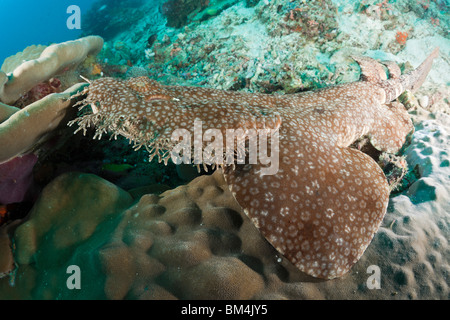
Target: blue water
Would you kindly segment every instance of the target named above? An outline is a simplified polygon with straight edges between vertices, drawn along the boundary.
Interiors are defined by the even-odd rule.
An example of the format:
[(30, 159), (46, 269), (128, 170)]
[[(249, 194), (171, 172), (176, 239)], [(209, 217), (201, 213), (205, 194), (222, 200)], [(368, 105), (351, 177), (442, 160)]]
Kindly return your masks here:
[(82, 34), (83, 20), (81, 20), (81, 30), (68, 30), (66, 22), (70, 15), (67, 12), (67, 8), (71, 5), (76, 5), (80, 7), (81, 11), (81, 15), (89, 10), (90, 6), (97, 0), (0, 0), (0, 27), (1, 33), (0, 56), (0, 66), (5, 58), (14, 54), (33, 44), (46, 44), (71, 40), (78, 38)]

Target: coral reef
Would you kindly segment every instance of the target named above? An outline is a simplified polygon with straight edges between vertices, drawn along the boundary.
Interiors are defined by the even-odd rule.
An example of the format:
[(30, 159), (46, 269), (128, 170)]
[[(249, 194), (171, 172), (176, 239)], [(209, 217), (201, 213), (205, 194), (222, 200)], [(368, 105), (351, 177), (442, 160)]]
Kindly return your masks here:
[(22, 204), (35, 199), (38, 188), (34, 180), (33, 169), (38, 160), (38, 155), (46, 151), (45, 144), (56, 136), (54, 131), (74, 113), (72, 107), (75, 101), (70, 97), (84, 88), (85, 84), (76, 84), (63, 92), (49, 95), (29, 105), (22, 109), (12, 108), (6, 105), (0, 105), (3, 114), (8, 113), (5, 121), (0, 121), (0, 208), (3, 212), (0, 218), (0, 227), (11, 219), (17, 218), (16, 209), (8, 204), (18, 204), (18, 210), (23, 211)]
[(201, 22), (216, 16), (220, 14), (223, 11), (232, 6), (238, 2), (237, 0), (215, 0), (209, 1), (209, 0), (205, 2), (207, 2), (207, 6), (202, 10), (194, 16), (191, 13), (190, 15), (194, 17), (190, 17), (188, 15), (188, 20), (192, 20), (194, 22)]
[(282, 21), (278, 22), (277, 27), (268, 31), (271, 36), (276, 36), (289, 34), (293, 32), (297, 32), (301, 34), (301, 36), (309, 40), (321, 41), (334, 39), (337, 35), (338, 24), (337, 24), (335, 12), (336, 8), (331, 1), (318, 1), (313, 3), (299, 2), (301, 3), (293, 2), (283, 4), (280, 1), (276, 8), (278, 15), (283, 16)]
[[(357, 80), (359, 73), (358, 67), (349, 60), (350, 54), (366, 55), (377, 59), (411, 63), (417, 66), (424, 57), (421, 52), (440, 45), (443, 52), (447, 52), (446, 35), (449, 20), (435, 4), (431, 3), (424, 16), (411, 7), (421, 7), (408, 1), (387, 2), (391, 10), (384, 10), (382, 17), (368, 15), (365, 9), (371, 6), (378, 8), (379, 0), (365, 1), (363, 6), (348, 0), (307, 2), (296, 1), (290, 2), (276, 0), (272, 1), (260, 1), (253, 7), (247, 8), (242, 1), (200, 24), (195, 22), (178, 29), (165, 28), (146, 32), (145, 26), (160, 26), (165, 23), (152, 17), (142, 20), (136, 28), (115, 38), (127, 44), (126, 50), (118, 52), (109, 48), (105, 57), (116, 64), (119, 54), (125, 63), (128, 58), (136, 65), (148, 68), (152, 78), (167, 84), (180, 84), (206, 86), (216, 88), (270, 93), (275, 92), (295, 92)], [(323, 24), (323, 29), (328, 31), (310, 35), (286, 29), (285, 25), (306, 23), (304, 33), (312, 32), (305, 15)], [(440, 67), (433, 70), (431, 76), (435, 82), (444, 82), (447, 65), (440, 60)], [(397, 32), (408, 32), (408, 38), (403, 46), (396, 41)], [(427, 95), (434, 95), (439, 99), (446, 92), (435, 86)], [(291, 10), (299, 15), (298, 20), (283, 21)], [(158, 34), (152, 48), (147, 48), (147, 38), (153, 34)], [(439, 25), (433, 24), (427, 15), (435, 16), (441, 20)], [(418, 21), (417, 29), (410, 29)], [(295, 10), (298, 6), (304, 11)], [(397, 58), (390, 53), (398, 54)]]
[(125, 76), (127, 78), (146, 77), (149, 75), (149, 71), (146, 69), (142, 67), (136, 66), (132, 66), (134, 67), (129, 68), (126, 73)]
[(392, 198), (385, 218), (384, 225), (379, 231), (373, 242), (375, 252), (364, 257), (370, 260), (374, 255), (379, 255), (378, 259), (373, 260), (381, 269), (390, 274), (391, 281), (386, 280), (382, 282), (381, 287), (391, 292), (393, 297), (400, 294), (399, 298), (416, 299), (448, 299), (449, 287), (447, 277), (450, 270), (449, 265), (450, 254), (448, 245), (449, 219), (449, 202), (445, 200), (449, 195), (448, 185), (450, 174), (448, 159), (450, 119), (448, 115), (442, 114), (436, 119), (434, 114), (419, 108), (411, 113), (415, 126), (415, 132), (410, 142), (403, 152), (406, 161), (411, 169), (417, 171), (418, 176), (416, 181), (404, 188), (402, 193)]
[(31, 45), (26, 48), (21, 52), (19, 52), (12, 56), (5, 59), (2, 65), (1, 70), (6, 74), (12, 72), (25, 61), (38, 59), (42, 53), (47, 47), (43, 45)]
[[(70, 173), (59, 177), (45, 188), (29, 219), (15, 231), (16, 259), (19, 264), (14, 287), (10, 287), (5, 281), (1, 282), (1, 292), (13, 297), (21, 291), (28, 298), (100, 298), (119, 299), (123, 298), (158, 299), (182, 298), (211, 299), (246, 299), (257, 295), (265, 286), (259, 263), (252, 255), (268, 254), (262, 262), (272, 264), (271, 268), (280, 269), (279, 273), (283, 277), (283, 268), (277, 267), (276, 252), (264, 240), (248, 219), (243, 216), (240, 208), (233, 198), (220, 174), (202, 177), (188, 185), (166, 192), (159, 197), (153, 194), (138, 196), (139, 202), (135, 204), (130, 195), (108, 182), (93, 175)], [(78, 264), (83, 270), (83, 290), (76, 292), (48, 284), (64, 281), (66, 264)], [(49, 278), (32, 285), (33, 277), (38, 275), (45, 269)], [(40, 251), (39, 247), (47, 247), (47, 253)], [(84, 199), (93, 199), (95, 194), (95, 204)], [(30, 273), (27, 265), (36, 271)], [(81, 199), (85, 206), (78, 206)], [(49, 209), (50, 202), (54, 205)]]
[[(155, 37), (160, 37), (164, 34), (165, 26), (167, 21), (153, 1), (145, 1), (138, 10), (140, 15), (145, 14), (141, 19), (134, 19), (132, 15), (113, 15), (116, 17), (125, 21), (127, 28), (119, 30), (117, 35), (113, 39), (106, 41), (102, 51), (98, 56), (103, 67), (110, 68), (113, 66), (126, 69), (120, 73), (126, 73), (127, 65), (131, 64), (141, 67), (147, 66), (140, 62), (145, 60), (145, 50), (151, 50), (149, 43), (149, 39), (153, 37), (152, 43), (156, 41)], [(106, 21), (102, 24), (96, 25), (109, 30), (109, 21)], [(119, 5), (113, 10), (121, 11), (123, 6)], [(98, 34), (86, 28), (86, 33)], [(99, 15), (102, 20), (103, 18), (102, 14), (93, 12), (93, 14)], [(128, 23), (126, 19), (132, 19), (133, 23)], [(129, 28), (130, 24), (134, 27)], [(89, 17), (84, 18), (89, 20)]]
[[(13, 226), (18, 224), (18, 221), (15, 221), (6, 226), (0, 226), (0, 279), (6, 279), (10, 276), (12, 271), (15, 269), (16, 265), (12, 250), (11, 236), (10, 232)], [(0, 292), (0, 297), (2, 294)]]
[[(167, 17), (167, 26), (172, 27), (179, 28), (188, 23), (188, 16), (195, 11), (201, 11), (209, 5), (210, 0), (167, 0), (162, 3), (161, 8), (162, 13)], [(220, 1), (214, 1), (219, 3)]]
[(61, 93), (57, 93), (49, 95), (42, 99), (33, 103), (11, 115), (8, 119), (0, 124), (0, 144), (2, 148), (0, 155), (0, 163), (7, 161), (13, 158), (31, 151), (40, 142), (46, 138), (46, 134), (50, 132), (60, 125), (61, 121), (66, 117), (66, 113), (71, 110), (70, 108), (76, 102), (69, 98), (81, 90), (86, 84), (80, 83), (73, 86)]
[[(9, 147), (0, 151), (0, 192), (0, 299), (385, 299), (449, 299), (449, 188), (450, 76), (449, 8), (446, 0), (327, 0), (323, 1), (245, 0), (216, 0), (192, 2), (190, 6), (178, 6), (191, 1), (165, 1), (172, 14), (181, 8), (179, 15), (165, 16), (158, 0), (98, 1), (82, 21), (85, 34), (99, 34), (107, 38), (100, 53), (76, 62), (76, 71), (70, 67), (28, 82), (12, 99), (0, 100), (0, 145)], [(401, 131), (401, 139), (385, 153), (375, 148), (370, 140), (381, 149), (389, 149), (389, 143), (379, 143), (375, 137), (365, 136), (350, 145), (350, 154), (367, 153), (363, 161), (372, 165), (390, 196), (383, 203), (386, 212), (368, 248), (350, 270), (338, 279), (325, 281), (309, 276), (293, 265), (299, 243), (313, 255), (319, 242), (329, 246), (319, 232), (294, 235), (292, 219), (302, 222), (306, 215), (292, 217), (292, 199), (285, 198), (286, 182), (297, 182), (291, 158), (283, 153), (282, 181), (254, 177), (255, 166), (224, 168), (226, 181), (219, 170), (209, 177), (211, 166), (197, 168), (189, 164), (160, 166), (156, 160), (166, 160), (168, 155), (164, 152), (172, 121), (193, 121), (187, 115), (193, 105), (204, 122), (218, 121), (217, 105), (211, 106), (211, 100), (240, 105), (244, 96), (253, 108), (250, 113), (237, 116), (236, 127), (251, 124), (248, 128), (261, 128), (266, 124), (279, 130), (284, 148), (292, 149), (298, 142), (297, 133), (315, 135), (318, 130), (293, 132), (283, 118), (298, 124), (300, 116), (277, 112), (263, 95), (259, 103), (249, 97), (272, 92), (273, 100), (286, 102), (286, 92), (305, 97), (304, 91), (357, 81), (361, 73), (366, 85), (386, 81), (383, 90), (390, 101), (408, 86), (416, 92), (407, 91), (382, 108), (391, 133)], [(46, 46), (31, 46), (4, 61), (0, 74), (0, 92), (15, 82), (12, 73), (26, 61), (38, 61)], [(424, 60), (432, 48), (441, 47), (426, 81), (415, 79), (417, 86), (405, 83), (405, 76)], [(66, 286), (68, 265), (81, 265), (82, 290), (68, 290)], [(307, 178), (303, 187), (306, 200), (302, 206), (318, 208), (324, 199), (308, 194), (322, 182)], [(242, 91), (225, 97), (210, 99), (217, 90), (192, 88), (193, 95), (207, 94), (207, 99), (191, 98), (179, 85)], [(84, 100), (78, 120), (85, 135), (72, 135), (76, 129), (60, 126), (75, 118), (75, 98)], [(131, 98), (144, 107), (137, 117), (110, 101)], [(287, 228), (267, 230), (273, 223), (262, 208), (273, 198), (282, 205), (268, 214)], [(344, 168), (333, 181), (325, 181), (330, 188), (348, 180)], [(321, 105), (312, 116), (327, 121)], [(92, 141), (111, 130), (114, 138)], [(30, 111), (36, 116), (40, 104), (43, 114), (26, 120)], [(351, 184), (349, 197), (360, 197), (356, 190)], [(227, 110), (224, 122), (229, 122), (235, 112)], [(318, 240), (308, 250), (305, 238)], [(78, 84), (80, 73), (91, 84)], [(320, 217), (310, 217), (310, 222), (324, 224)], [(84, 103), (102, 102), (91, 109)], [(381, 66), (363, 55), (383, 61)], [(352, 119), (362, 131), (362, 120)], [(158, 156), (150, 163), (148, 151)], [(315, 262), (306, 272), (314, 275)], [(161, 114), (146, 119), (156, 109)], [(127, 138), (135, 139), (133, 150)], [(286, 135), (297, 141), (284, 142)], [(311, 162), (320, 165), (317, 156)]]
[(48, 80), (40, 83), (35, 86), (29, 91), (20, 97), (14, 104), (16, 107), (23, 108), (28, 105), (39, 100), (52, 93), (57, 93), (61, 92), (61, 88), (62, 84), (58, 78), (51, 78)]
[(86, 85), (80, 82), (78, 71), (84, 67), (83, 63), (89, 55), (93, 55), (99, 52), (103, 44), (103, 39), (95, 36), (48, 46), (32, 46), (4, 61), (0, 75), (2, 79), (0, 100), (10, 103), (14, 103), (14, 107), (0, 102), (0, 204), (1, 214), (0, 225), (8, 224), (10, 221), (26, 214), (28, 204), (33, 202), (39, 190), (34, 178), (34, 170), (39, 157), (58, 145), (63, 139), (64, 134), (59, 133), (56, 129), (74, 115), (73, 105), (76, 101), (70, 97), (82, 90)]
[[(14, 237), (18, 266), (14, 275), (14, 286), (10, 285), (8, 278), (0, 279), (0, 298), (32, 299), (262, 299), (447, 299), (450, 288), (445, 280), (450, 268), (448, 239), (448, 216), (445, 212), (448, 202), (442, 202), (443, 207), (430, 217), (424, 215), (426, 201), (420, 205), (408, 204), (406, 195), (399, 198), (388, 208), (387, 218), (364, 255), (348, 274), (338, 281), (318, 281), (300, 272), (274, 250), (244, 213), (230, 192), (219, 171), (210, 176), (202, 176), (188, 184), (161, 194), (136, 194), (133, 200), (127, 192), (96, 176), (74, 172), (62, 175), (47, 186), (32, 211), (28, 220), (17, 228)], [(67, 277), (66, 269), (70, 265), (78, 265), (82, 271), (81, 290), (69, 290), (65, 285)], [(365, 284), (370, 275), (366, 272), (371, 264), (382, 267), (381, 290), (370, 290)], [(430, 166), (448, 177), (448, 167), (439, 168), (432, 160)]]

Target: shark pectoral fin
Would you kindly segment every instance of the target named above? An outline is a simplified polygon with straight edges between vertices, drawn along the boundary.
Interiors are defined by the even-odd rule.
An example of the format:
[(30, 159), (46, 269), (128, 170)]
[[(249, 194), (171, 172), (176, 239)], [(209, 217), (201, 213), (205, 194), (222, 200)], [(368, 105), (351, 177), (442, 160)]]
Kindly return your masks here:
[(377, 83), (381, 81), (387, 80), (386, 72), (384, 67), (381, 63), (376, 60), (366, 56), (351, 56), (357, 62), (360, 67), (361, 71), (361, 80), (366, 81), (373, 83)]
[(389, 73), (389, 79), (398, 79), (401, 75), (401, 70), (397, 63), (392, 61), (382, 61), (381, 63), (386, 67)]
[(368, 156), (357, 150), (337, 147), (324, 154), (315, 150), (301, 158), (292, 150), (283, 150), (280, 160), (278, 174), (260, 176), (261, 165), (248, 165), (224, 168), (224, 177), (234, 196), (246, 214), (265, 237), (274, 247), (299, 269), (309, 275), (325, 279), (330, 279), (342, 276), (358, 261), (376, 233), (386, 211), (389, 197), (389, 188), (383, 173), (377, 164)]

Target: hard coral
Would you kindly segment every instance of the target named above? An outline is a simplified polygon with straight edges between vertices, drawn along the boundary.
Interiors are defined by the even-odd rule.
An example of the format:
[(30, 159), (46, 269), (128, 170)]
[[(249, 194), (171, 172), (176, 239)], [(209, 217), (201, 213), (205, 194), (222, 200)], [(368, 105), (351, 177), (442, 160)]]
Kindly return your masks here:
[[(103, 39), (97, 36), (90, 36), (76, 40), (52, 45), (44, 49), (37, 59), (26, 61), (15, 68), (8, 77), (3, 71), (0, 71), (0, 101), (8, 104), (16, 102), (22, 96), (24, 92), (27, 92), (40, 83), (44, 82), (57, 75), (67, 73), (67, 71), (76, 69), (86, 58), (89, 55), (95, 55), (100, 51), (103, 45)], [(64, 89), (74, 84), (70, 82)]]
[[(98, 53), (103, 45), (103, 39), (96, 36), (90, 36), (85, 38), (53, 45), (39, 50), (39, 57), (19, 64), (8, 63), (8, 68), (15, 68), (8, 76), (0, 70), (0, 100), (7, 102), (16, 102), (23, 110), (0, 103), (0, 163), (6, 162), (16, 157), (27, 153), (33, 150), (48, 137), (52, 130), (56, 128), (65, 117), (67, 111), (72, 110), (68, 108), (76, 101), (69, 98), (79, 91), (86, 84), (79, 84), (79, 77), (72, 82), (78, 83), (74, 85), (69, 81), (63, 85), (59, 77), (55, 77), (56, 74), (65, 74), (69, 70), (73, 71), (90, 55)], [(27, 92), (24, 96), (23, 92)]]
[[(262, 263), (270, 265), (279, 264), (271, 257), (277, 253), (261, 236), (248, 219), (243, 221), (243, 213), (229, 191), (221, 175), (203, 176), (190, 184), (166, 192), (160, 196), (145, 193), (136, 204), (129, 193), (94, 175), (75, 173), (60, 175), (44, 189), (40, 198), (30, 214), (30, 219), (19, 227), (15, 233), (17, 263), (22, 266), (27, 265), (36, 271), (24, 275), (20, 269), (16, 287), (26, 288), (33, 297), (40, 298), (43, 291), (38, 289), (44, 282), (26, 281), (41, 273), (44, 268), (58, 269), (71, 261), (83, 270), (83, 279), (95, 278), (100, 281), (86, 281), (83, 285), (84, 290), (65, 290), (49, 285), (46, 294), (51, 297), (103, 299), (159, 299), (249, 299), (260, 294), (265, 285), (263, 272), (270, 273), (272, 268), (263, 269), (253, 267)], [(64, 277), (65, 273), (55, 272), (56, 277)]]
[(23, 155), (36, 147), (53, 130), (58, 127), (76, 100), (69, 98), (73, 95), (81, 90), (86, 84), (77, 84), (61, 93), (56, 93), (48, 95), (42, 99), (31, 104), (22, 109), (18, 109), (3, 122), (0, 125), (0, 163), (6, 162), (17, 156)]

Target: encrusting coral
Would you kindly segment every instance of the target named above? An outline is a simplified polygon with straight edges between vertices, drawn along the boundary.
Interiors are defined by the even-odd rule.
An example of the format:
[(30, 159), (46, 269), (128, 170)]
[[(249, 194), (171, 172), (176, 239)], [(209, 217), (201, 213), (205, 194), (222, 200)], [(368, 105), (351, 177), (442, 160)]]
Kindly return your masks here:
[(229, 129), (243, 129), (242, 139), (253, 129), (270, 129), (279, 133), (279, 171), (274, 175), (261, 174), (265, 166), (260, 164), (249, 164), (242, 166), (224, 166), (224, 176), (234, 196), (247, 215), (274, 247), (301, 270), (312, 276), (329, 279), (342, 276), (358, 261), (378, 229), (386, 211), (390, 190), (383, 172), (373, 159), (359, 151), (348, 147), (357, 139), (367, 135), (373, 146), (379, 150), (394, 153), (403, 145), (406, 136), (413, 128), (409, 115), (401, 105), (390, 103), (404, 91), (417, 89), (424, 80), (438, 52), (437, 48), (417, 69), (405, 75), (400, 75), (397, 68), (390, 64), (386, 65), (393, 75), (389, 80), (381, 72), (382, 68), (376, 60), (357, 59), (361, 66), (362, 76), (361, 81), (304, 93), (281, 96), (225, 91), (192, 87), (164, 86), (146, 78), (133, 78), (123, 81), (107, 78), (93, 81), (85, 92), (87, 96), (81, 103), (83, 108), (90, 104), (93, 112), (70, 122), (80, 124), (79, 130), (92, 126), (96, 126), (96, 138), (111, 130), (113, 136), (122, 135), (134, 142), (136, 149), (143, 146), (149, 150), (151, 157), (158, 155), (160, 161), (167, 162), (173, 142), (169, 139), (175, 129), (193, 129), (195, 120), (202, 120), (202, 129), (219, 129), (222, 133)]

